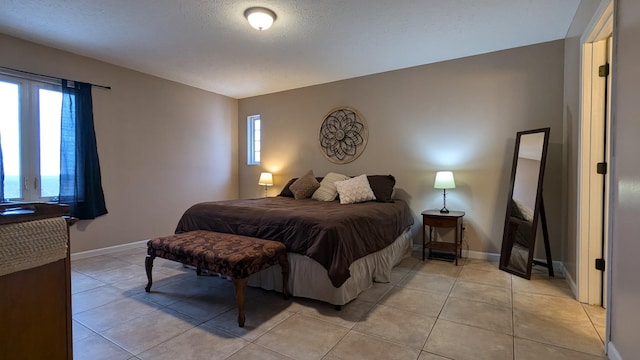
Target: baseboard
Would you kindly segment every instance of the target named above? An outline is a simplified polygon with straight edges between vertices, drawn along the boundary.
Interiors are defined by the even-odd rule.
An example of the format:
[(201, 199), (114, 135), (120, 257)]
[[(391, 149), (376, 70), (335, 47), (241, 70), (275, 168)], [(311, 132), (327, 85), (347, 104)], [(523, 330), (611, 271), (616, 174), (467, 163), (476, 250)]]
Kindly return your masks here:
[[(499, 262), (500, 258), (500, 254), (496, 253), (490, 253), (482, 252), (467, 250), (463, 250), (463, 256), (466, 252), (467, 257), (473, 259), (486, 260), (492, 262)], [(554, 272), (565, 275), (568, 275), (566, 269), (563, 262), (559, 261), (553, 261)], [(535, 259), (541, 261), (546, 261), (546, 259)], [(575, 289), (574, 292), (575, 295)]]
[(563, 262), (559, 261), (553, 261), (552, 264), (553, 262), (554, 271), (559, 274), (560, 274), (564, 277), (566, 273), (566, 269)]
[(463, 250), (463, 256), (465, 252), (467, 253), (467, 257), (473, 259), (486, 260), (492, 262), (499, 262), (500, 256), (500, 254), (492, 253), (481, 252), (468, 250), (466, 251)]
[(565, 279), (569, 286), (575, 298), (577, 299), (578, 289), (575, 279), (573, 279), (570, 273), (566, 271), (565, 272)]
[(623, 360), (623, 359), (615, 347), (613, 343), (614, 342), (609, 341), (607, 344), (607, 355), (610, 360)]
[(149, 240), (143, 240), (134, 242), (120, 245), (113, 246), (97, 249), (80, 252), (70, 254), (71, 261), (89, 258), (91, 257), (113, 253), (124, 250), (127, 250), (138, 247), (145, 244)]

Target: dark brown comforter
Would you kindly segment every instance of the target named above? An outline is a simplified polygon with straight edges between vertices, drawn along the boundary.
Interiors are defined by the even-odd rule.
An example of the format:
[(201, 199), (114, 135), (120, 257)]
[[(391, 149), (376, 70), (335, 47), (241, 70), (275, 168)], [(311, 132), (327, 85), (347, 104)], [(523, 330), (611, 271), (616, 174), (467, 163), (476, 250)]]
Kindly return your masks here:
[(287, 247), (288, 251), (309, 256), (325, 267), (334, 287), (340, 287), (350, 276), (349, 267), (355, 260), (384, 248), (390, 244), (409, 227), (413, 224), (413, 217), (410, 209), (404, 200), (395, 200), (391, 203), (369, 202), (354, 204), (341, 204), (337, 201), (326, 202), (309, 199), (302, 200), (285, 197), (270, 197), (268, 198), (233, 200), (200, 203), (193, 206), (184, 213), (177, 226), (176, 233), (197, 230), (205, 230), (230, 233), (283, 242)]

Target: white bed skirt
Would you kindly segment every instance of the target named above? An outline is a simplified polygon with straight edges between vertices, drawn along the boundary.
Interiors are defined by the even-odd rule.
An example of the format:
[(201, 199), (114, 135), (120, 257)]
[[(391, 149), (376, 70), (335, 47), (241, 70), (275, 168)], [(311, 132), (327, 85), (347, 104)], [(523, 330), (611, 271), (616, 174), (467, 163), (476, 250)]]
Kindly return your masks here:
[[(410, 227), (391, 244), (378, 252), (368, 255), (355, 261), (350, 267), (351, 276), (339, 289), (333, 286), (324, 267), (314, 260), (304, 255), (293, 253), (288, 253), (288, 258), (290, 265), (289, 290), (293, 296), (302, 297), (320, 300), (335, 305), (344, 305), (357, 297), (361, 292), (370, 288), (374, 282), (389, 282), (392, 268), (405, 258), (410, 256), (412, 248), (412, 238)], [(250, 275), (248, 286), (260, 287), (269, 290), (282, 291), (282, 279), (281, 268), (278, 264), (258, 273)]]

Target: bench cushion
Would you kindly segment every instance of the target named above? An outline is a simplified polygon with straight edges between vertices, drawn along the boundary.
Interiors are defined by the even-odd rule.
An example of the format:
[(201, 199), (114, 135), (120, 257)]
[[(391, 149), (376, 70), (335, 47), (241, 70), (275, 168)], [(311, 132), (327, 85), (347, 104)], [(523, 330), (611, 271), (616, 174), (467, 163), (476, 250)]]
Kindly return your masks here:
[(239, 235), (198, 230), (149, 240), (147, 244), (149, 248), (154, 249), (156, 256), (194, 266), (235, 278), (243, 278), (276, 264), (280, 256), (286, 256), (286, 246), (282, 243)]

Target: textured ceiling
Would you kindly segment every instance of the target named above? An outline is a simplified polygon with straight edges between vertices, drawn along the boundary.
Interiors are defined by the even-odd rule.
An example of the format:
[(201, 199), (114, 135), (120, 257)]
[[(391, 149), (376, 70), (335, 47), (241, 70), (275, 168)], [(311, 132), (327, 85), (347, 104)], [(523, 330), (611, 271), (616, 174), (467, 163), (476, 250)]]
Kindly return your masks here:
[[(253, 0), (0, 0), (0, 32), (236, 98), (242, 98), (339, 80), (564, 38), (581, 0)], [(242, 14), (250, 6), (266, 6), (278, 15), (271, 30), (260, 32), (250, 27)]]

